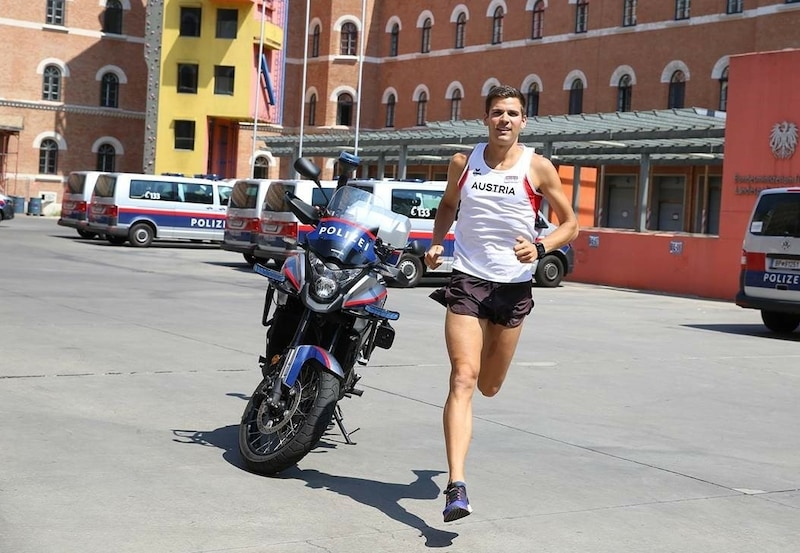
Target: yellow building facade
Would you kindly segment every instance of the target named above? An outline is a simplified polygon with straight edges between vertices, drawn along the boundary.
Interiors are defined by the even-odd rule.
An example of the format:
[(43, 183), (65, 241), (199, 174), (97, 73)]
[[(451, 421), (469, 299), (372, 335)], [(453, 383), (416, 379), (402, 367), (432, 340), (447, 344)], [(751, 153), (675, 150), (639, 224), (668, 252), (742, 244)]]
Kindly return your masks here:
[(155, 99), (157, 108), (153, 173), (213, 174), (223, 178), (235, 177), (245, 167), (252, 163), (253, 159), (240, 159), (248, 149), (239, 141), (247, 139), (241, 124), (251, 128), (255, 119), (261, 122), (279, 123), (280, 114), (276, 100), (282, 83), (283, 0), (203, 0), (188, 2), (169, 0), (163, 5), (163, 22)]

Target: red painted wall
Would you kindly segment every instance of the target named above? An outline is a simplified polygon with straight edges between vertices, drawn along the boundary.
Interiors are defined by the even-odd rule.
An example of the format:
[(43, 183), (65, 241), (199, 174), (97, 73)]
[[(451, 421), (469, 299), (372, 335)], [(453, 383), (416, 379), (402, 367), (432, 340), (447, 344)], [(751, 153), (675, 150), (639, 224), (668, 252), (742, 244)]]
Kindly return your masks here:
[[(777, 159), (770, 148), (770, 135), (774, 124), (787, 121), (800, 125), (800, 49), (730, 57), (729, 90), (722, 186), (720, 233), (718, 237), (683, 233), (630, 232), (597, 228), (584, 228), (575, 242), (576, 267), (569, 279), (575, 281), (732, 300), (737, 291), (743, 236), (758, 190), (768, 187), (800, 185), (800, 152), (786, 159)], [(581, 211), (595, 202), (581, 197)]]

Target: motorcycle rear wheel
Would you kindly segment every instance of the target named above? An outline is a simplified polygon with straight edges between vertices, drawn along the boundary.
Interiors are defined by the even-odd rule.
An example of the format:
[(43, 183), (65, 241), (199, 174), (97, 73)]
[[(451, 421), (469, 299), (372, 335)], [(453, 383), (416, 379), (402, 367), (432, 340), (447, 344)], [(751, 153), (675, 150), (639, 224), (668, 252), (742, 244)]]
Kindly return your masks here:
[(290, 407), (288, 416), (280, 416), (263, 404), (270, 386), (271, 378), (264, 379), (255, 390), (244, 411), (239, 429), (239, 450), (249, 471), (265, 475), (276, 474), (296, 464), (315, 447), (331, 421), (339, 394), (340, 382), (338, 378), (312, 363), (306, 363), (301, 370), (294, 388), (296, 397), (291, 399), (287, 393), (283, 393)]

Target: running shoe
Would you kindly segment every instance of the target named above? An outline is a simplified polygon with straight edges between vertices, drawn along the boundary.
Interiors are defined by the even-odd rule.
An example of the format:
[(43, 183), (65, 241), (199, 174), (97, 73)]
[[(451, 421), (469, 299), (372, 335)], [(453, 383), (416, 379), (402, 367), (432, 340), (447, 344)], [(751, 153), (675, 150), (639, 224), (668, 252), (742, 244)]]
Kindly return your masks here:
[(444, 493), (446, 497), (446, 505), (443, 512), (444, 522), (451, 522), (467, 516), (473, 511), (469, 503), (464, 482), (457, 481), (449, 484)]

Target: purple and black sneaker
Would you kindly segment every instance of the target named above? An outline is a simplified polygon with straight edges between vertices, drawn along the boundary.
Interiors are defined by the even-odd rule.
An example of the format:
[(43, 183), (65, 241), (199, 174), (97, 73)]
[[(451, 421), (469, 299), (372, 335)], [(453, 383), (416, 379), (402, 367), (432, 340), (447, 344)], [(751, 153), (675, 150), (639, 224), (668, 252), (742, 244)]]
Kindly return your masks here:
[(444, 522), (451, 522), (467, 516), (473, 511), (469, 503), (466, 490), (465, 483), (460, 481), (449, 483), (444, 493), (446, 496), (446, 505), (443, 512)]

